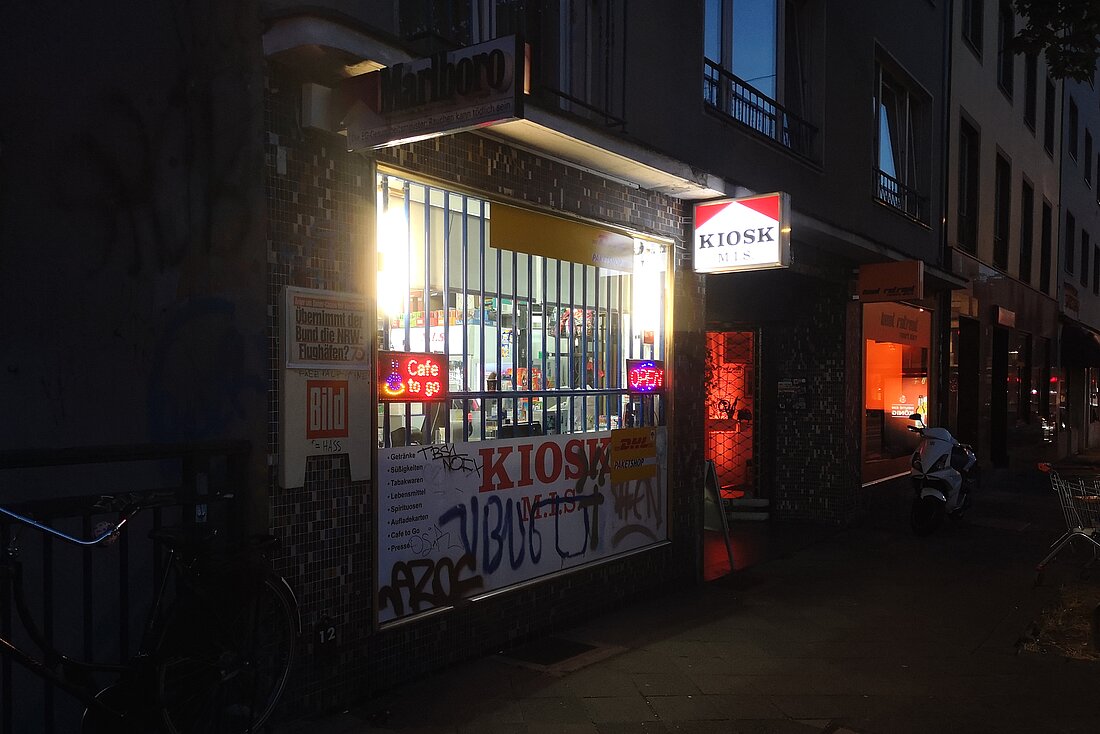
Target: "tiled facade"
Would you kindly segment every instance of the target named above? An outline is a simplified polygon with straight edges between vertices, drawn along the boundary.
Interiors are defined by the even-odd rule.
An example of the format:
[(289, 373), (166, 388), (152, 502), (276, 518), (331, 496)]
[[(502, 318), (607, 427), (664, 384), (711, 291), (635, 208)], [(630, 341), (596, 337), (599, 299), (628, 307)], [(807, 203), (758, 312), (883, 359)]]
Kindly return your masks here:
[[(772, 490), (772, 506), (777, 517), (787, 520), (811, 520), (842, 524), (853, 519), (859, 479), (852, 471), (859, 466), (858, 431), (852, 441), (845, 408), (846, 341), (855, 337), (845, 333), (847, 289), (846, 285), (821, 281), (805, 294), (799, 318), (768, 326), (762, 337), (765, 374), (771, 373), (773, 380), (785, 377), (805, 378), (809, 389), (807, 413), (799, 413), (777, 410), (771, 413), (774, 451)], [(849, 455), (854, 447), (855, 461)]]
[[(292, 695), (298, 713), (325, 709), (435, 669), (546, 632), (670, 584), (693, 581), (698, 570), (701, 517), (701, 427), (694, 417), (702, 413), (702, 399), (690, 379), (703, 365), (702, 306), (703, 280), (691, 272), (685, 247), (685, 210), (679, 200), (626, 186), (477, 135), (459, 134), (378, 151), (377, 163), (504, 201), (516, 201), (671, 239), (674, 244), (673, 397), (669, 411), (670, 455), (667, 521), (671, 543), (512, 590), (469, 605), (373, 633), (371, 482), (350, 482), (347, 460), (316, 456), (308, 462), (304, 487), (283, 489), (278, 486), (279, 438), (279, 356), (278, 305), (282, 285), (355, 292), (363, 290), (370, 197), (374, 195), (369, 159), (340, 149), (340, 139), (298, 129), (295, 123), (295, 95), (277, 91), (293, 85), (270, 83), (266, 100), (268, 197), (270, 218), (268, 262), (271, 347), (270, 479), (272, 530), (284, 540), (280, 566), (298, 593), (306, 635)], [(331, 627), (335, 639), (321, 643), (322, 631)]]
[[(368, 483), (351, 481), (347, 456), (308, 458), (304, 486), (284, 489), (278, 484), (281, 334), (278, 316), (282, 287), (288, 285), (356, 293), (364, 289), (365, 247), (361, 234), (369, 224), (367, 198), (373, 191), (368, 160), (347, 154), (338, 143), (298, 129), (294, 122), (298, 96), (275, 89), (269, 80), (265, 109), (268, 222), (268, 313), (270, 344), (269, 480), (271, 532), (282, 540), (278, 571), (290, 579), (301, 607), (304, 636), (289, 700), (302, 711), (332, 708), (363, 689), (365, 672), (363, 648), (370, 633), (371, 506)], [(332, 626), (335, 639), (319, 644), (321, 631)]]
[[(849, 269), (830, 261), (829, 257), (806, 243), (795, 241), (792, 245), (798, 272), (772, 271), (709, 276), (707, 284), (706, 328), (713, 330), (751, 330), (759, 337), (756, 361), (757, 384), (754, 457), (756, 480), (745, 488), (757, 497), (770, 500), (770, 514), (779, 521), (802, 520), (842, 525), (858, 519), (863, 508), (864, 489), (860, 486), (863, 365), (860, 306), (851, 296), (855, 286)], [(779, 394), (782, 382), (805, 385), (805, 405), (786, 406)]]

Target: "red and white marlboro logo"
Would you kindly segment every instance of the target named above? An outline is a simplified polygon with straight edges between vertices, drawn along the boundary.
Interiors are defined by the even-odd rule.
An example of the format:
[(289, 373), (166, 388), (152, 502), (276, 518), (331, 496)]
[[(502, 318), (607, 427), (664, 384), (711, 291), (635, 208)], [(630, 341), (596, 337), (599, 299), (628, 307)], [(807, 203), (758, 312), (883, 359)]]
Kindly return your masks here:
[(784, 192), (764, 195), (696, 204), (695, 209), (695, 225), (693, 235), (694, 271), (704, 273), (714, 273), (787, 267), (789, 262), (789, 197)]

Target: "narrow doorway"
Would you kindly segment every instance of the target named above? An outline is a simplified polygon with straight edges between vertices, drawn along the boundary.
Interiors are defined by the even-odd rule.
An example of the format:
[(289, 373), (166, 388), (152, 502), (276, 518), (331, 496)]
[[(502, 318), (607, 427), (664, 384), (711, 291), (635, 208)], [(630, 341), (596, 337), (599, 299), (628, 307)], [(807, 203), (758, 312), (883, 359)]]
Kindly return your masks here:
[(956, 437), (962, 442), (977, 446), (979, 442), (979, 429), (980, 325), (977, 320), (961, 317), (958, 321), (958, 344), (955, 393), (957, 397), (956, 414)]
[(991, 363), (990, 428), (990, 448), (991, 460), (995, 466), (1006, 466), (1008, 462), (1007, 440), (1008, 436), (1008, 378), (1009, 334), (1007, 329), (1002, 327), (993, 327), (992, 332)]
[(723, 500), (757, 496), (756, 467), (754, 442), (756, 421), (756, 401), (755, 336), (753, 331), (707, 331), (707, 346), (705, 441), (705, 458), (714, 461)]
[[(753, 331), (708, 331), (705, 380), (704, 457), (714, 462), (722, 511), (728, 518), (735, 509), (739, 519), (765, 520), (769, 514), (759, 506), (758, 494), (755, 440), (757, 419), (756, 336)], [(721, 533), (703, 532), (703, 578), (710, 580), (744, 568), (758, 560), (759, 544), (752, 541), (758, 535), (741, 527), (737, 533), (724, 540)]]

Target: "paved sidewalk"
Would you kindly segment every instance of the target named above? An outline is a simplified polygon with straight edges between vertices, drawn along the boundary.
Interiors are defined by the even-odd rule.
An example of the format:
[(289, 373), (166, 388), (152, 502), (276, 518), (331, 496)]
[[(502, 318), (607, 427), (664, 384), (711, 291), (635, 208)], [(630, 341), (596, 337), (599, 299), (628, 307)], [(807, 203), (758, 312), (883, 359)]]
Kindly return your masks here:
[[(1042, 587), (1035, 587), (1034, 565), (1062, 528), (1056, 499), (1039, 477), (1025, 472), (996, 486), (984, 487), (966, 524), (949, 527), (931, 538), (916, 539), (908, 532), (904, 488), (885, 488), (874, 519), (857, 528), (834, 532), (783, 556), (792, 543), (773, 543), (781, 555), (695, 589), (635, 604), (568, 630), (527, 652), (592, 646), (578, 656), (545, 666), (518, 660), (523, 651), (483, 658), (402, 686), (351, 711), (280, 727), (277, 734), (358, 734), (362, 732), (499, 733), (741, 732), (795, 734), (859, 732), (885, 734), (968, 732), (1100, 732), (1100, 665), (1018, 650), (1023, 634), (1063, 581), (1080, 582), (1079, 560), (1068, 555), (1052, 566)], [(761, 531), (734, 525), (734, 537)], [(778, 534), (799, 531), (779, 525)]]

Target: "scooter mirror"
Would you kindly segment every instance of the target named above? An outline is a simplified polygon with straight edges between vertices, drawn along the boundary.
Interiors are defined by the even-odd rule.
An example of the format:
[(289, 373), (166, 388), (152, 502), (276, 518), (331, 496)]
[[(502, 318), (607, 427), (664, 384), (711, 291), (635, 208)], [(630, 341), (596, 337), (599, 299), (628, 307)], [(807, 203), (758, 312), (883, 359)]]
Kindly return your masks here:
[(918, 413), (914, 413), (909, 416), (910, 421), (911, 420), (921, 421), (922, 419), (922, 415)]

